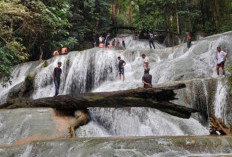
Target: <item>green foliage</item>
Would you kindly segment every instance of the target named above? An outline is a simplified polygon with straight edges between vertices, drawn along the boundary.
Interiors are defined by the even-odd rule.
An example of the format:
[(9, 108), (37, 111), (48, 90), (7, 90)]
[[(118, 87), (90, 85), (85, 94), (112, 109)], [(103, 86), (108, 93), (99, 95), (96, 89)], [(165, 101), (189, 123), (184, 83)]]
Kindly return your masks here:
[(44, 68), (48, 66), (48, 62), (46, 61), (44, 61), (42, 65), (42, 68)]
[(72, 49), (77, 41), (74, 37), (70, 37), (70, 30), (72, 26), (69, 20), (71, 18), (72, 14), (70, 9), (71, 5), (68, 0), (5, 0), (1, 0), (0, 3), (0, 70), (0, 78), (6, 82), (10, 80), (10, 75), (12, 67), (16, 64), (27, 61), (29, 59), (33, 60), (38, 59), (39, 53), (39, 48), (42, 43), (44, 44), (44, 52), (46, 52), (43, 57), (47, 58), (51, 56), (51, 52), (55, 49), (59, 49), (61, 46), (61, 44), (71, 49)]
[(76, 35), (77, 37), (79, 42), (81, 42), (85, 40), (92, 41), (94, 36), (108, 32), (111, 26), (111, 21), (110, 17), (111, 15), (110, 10), (111, 6), (111, 2), (107, 0), (87, 0), (89, 1), (84, 0), (80, 0), (76, 1), (77, 0), (71, 0), (72, 6), (73, 4), (72, 11), (73, 15), (71, 19), (71, 21), (73, 25), (72, 29), (72, 33)]
[(24, 83), (25, 91), (32, 91), (34, 87), (34, 85), (35, 73), (30, 73), (25, 79)]

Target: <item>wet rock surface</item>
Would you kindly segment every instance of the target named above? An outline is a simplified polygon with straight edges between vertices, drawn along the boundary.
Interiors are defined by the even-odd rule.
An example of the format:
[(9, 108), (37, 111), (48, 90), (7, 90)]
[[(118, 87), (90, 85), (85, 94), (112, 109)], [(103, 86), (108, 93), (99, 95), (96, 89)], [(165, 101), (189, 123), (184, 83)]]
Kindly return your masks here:
[(209, 154), (213, 155), (217, 154), (232, 155), (232, 137), (217, 137), (201, 136), (199, 137), (154, 137), (132, 138), (83, 138), (72, 140), (65, 140), (45, 141), (31, 142), (33, 143), (18, 146), (0, 147), (0, 156), (9, 157), (13, 156), (16, 157), (36, 157), (65, 156), (74, 157), (78, 156), (83, 157), (93, 157), (97, 156), (106, 157), (116, 157), (114, 156), (123, 157), (128, 157), (161, 156), (171, 156), (175, 157), (184, 156), (191, 156), (191, 154), (202, 156), (205, 154)]

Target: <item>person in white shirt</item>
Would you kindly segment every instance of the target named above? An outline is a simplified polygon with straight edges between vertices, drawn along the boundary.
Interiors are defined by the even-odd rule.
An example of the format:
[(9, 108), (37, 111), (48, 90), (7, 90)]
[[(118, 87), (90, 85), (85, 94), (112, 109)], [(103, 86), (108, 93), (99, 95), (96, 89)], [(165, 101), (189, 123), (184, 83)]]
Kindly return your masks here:
[(99, 37), (99, 44), (103, 43), (103, 38), (101, 34)]
[(217, 47), (217, 63), (216, 70), (219, 77), (219, 69), (222, 68), (223, 72), (223, 77), (225, 74), (225, 67), (224, 69), (225, 62), (227, 58), (227, 53), (221, 50), (221, 47)]
[(143, 61), (144, 65), (144, 71), (147, 70), (149, 71), (150, 70), (149, 67), (149, 61), (148, 57), (144, 54), (142, 54)]

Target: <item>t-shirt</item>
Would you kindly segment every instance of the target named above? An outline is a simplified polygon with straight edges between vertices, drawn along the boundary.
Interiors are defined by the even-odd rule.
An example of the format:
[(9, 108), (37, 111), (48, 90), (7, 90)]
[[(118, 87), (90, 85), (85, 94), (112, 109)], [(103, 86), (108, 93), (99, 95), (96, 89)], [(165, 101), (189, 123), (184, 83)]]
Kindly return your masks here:
[(103, 38), (101, 37), (99, 37), (99, 42), (102, 43), (103, 42)]
[(124, 68), (123, 65), (125, 63), (127, 63), (123, 60), (120, 60), (119, 63), (119, 69)]
[[(152, 85), (152, 75), (148, 74), (144, 74), (143, 79), (142, 77), (142, 81), (146, 81), (144, 82), (148, 83)], [(148, 85), (144, 84), (144, 88), (150, 88)]]
[(187, 41), (190, 41), (191, 40), (191, 36), (189, 35), (187, 35)]
[(106, 42), (109, 42), (110, 38), (110, 35), (107, 35), (106, 38)]
[(219, 64), (223, 62), (224, 61), (224, 57), (228, 54), (226, 52), (222, 51), (221, 52), (217, 52), (217, 63)]
[(154, 40), (154, 35), (153, 34), (149, 34), (149, 40), (152, 41)]
[(57, 66), (54, 70), (54, 79), (58, 81), (60, 81), (60, 76), (62, 72), (63, 71), (59, 68)]
[(153, 34), (149, 34), (149, 38), (153, 39), (154, 37), (154, 35)]
[[(143, 59), (144, 65), (144, 69), (145, 69), (149, 68), (149, 61), (148, 57), (146, 57)], [(146, 63), (148, 63), (148, 67), (146, 68)]]

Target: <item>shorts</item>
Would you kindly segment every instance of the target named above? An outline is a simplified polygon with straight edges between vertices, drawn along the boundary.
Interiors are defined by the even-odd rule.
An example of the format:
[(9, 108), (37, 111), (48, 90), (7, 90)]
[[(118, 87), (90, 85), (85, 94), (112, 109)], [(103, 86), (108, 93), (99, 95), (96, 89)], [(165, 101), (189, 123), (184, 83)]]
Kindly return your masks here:
[(40, 55), (43, 55), (43, 51), (42, 52), (41, 50)]
[(122, 75), (124, 75), (124, 68), (120, 68), (119, 70), (119, 74)]
[(217, 65), (217, 66), (222, 67), (224, 67), (225, 61), (222, 62), (218, 64)]

